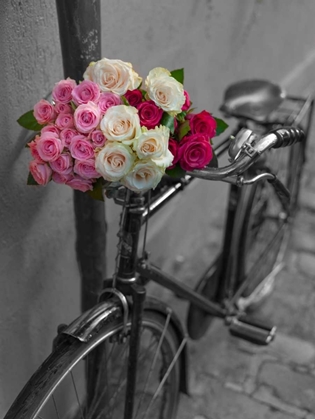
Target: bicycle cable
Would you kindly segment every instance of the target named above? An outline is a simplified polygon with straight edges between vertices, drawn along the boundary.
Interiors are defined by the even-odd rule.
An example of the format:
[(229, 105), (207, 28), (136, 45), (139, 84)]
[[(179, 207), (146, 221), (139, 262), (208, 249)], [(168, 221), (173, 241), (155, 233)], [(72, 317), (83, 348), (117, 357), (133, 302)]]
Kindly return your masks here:
[(146, 259), (146, 246), (148, 227), (148, 223), (150, 216), (151, 197), (151, 190), (149, 190), (148, 193), (147, 198), (148, 196), (147, 203), (147, 215), (145, 223), (144, 232), (143, 242), (142, 253), (142, 258), (145, 259)]

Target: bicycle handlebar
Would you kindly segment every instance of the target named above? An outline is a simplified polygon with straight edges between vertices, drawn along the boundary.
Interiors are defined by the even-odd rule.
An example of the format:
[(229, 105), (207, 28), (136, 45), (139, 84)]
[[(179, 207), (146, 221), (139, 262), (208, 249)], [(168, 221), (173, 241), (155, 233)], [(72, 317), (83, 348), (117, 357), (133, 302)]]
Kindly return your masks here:
[(274, 133), (277, 137), (277, 144), (272, 148), (277, 148), (290, 146), (294, 144), (299, 141), (303, 140), (305, 136), (303, 131), (297, 128), (291, 127), (287, 127), (289, 128), (283, 128), (276, 130), (275, 130), (271, 133)]
[[(224, 167), (218, 168), (207, 167), (200, 170), (187, 171), (187, 175), (197, 178), (209, 180), (223, 180), (228, 177), (242, 174), (266, 151), (272, 148), (276, 148), (290, 146), (304, 139), (304, 133), (301, 129), (294, 127), (283, 127), (272, 132), (267, 135), (256, 140), (252, 143), (245, 141), (242, 145), (239, 156), (234, 160), (232, 164)], [(246, 140), (248, 139), (248, 129), (247, 131)]]

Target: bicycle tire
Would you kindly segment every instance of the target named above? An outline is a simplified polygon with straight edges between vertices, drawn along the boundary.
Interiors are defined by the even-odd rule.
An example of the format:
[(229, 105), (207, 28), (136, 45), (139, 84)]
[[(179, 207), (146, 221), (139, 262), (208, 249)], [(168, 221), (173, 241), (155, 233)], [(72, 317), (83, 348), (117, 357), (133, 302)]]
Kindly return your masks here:
[[(119, 334), (123, 328), (122, 315), (116, 319), (112, 319), (89, 341), (85, 343), (68, 336), (59, 345), (34, 374), (25, 386), (4, 418), (124, 418), (125, 381), (128, 346), (129, 337), (123, 344), (119, 338)], [(176, 334), (171, 325), (165, 323), (166, 317), (153, 311), (144, 310), (137, 375), (137, 383), (135, 395), (134, 418), (139, 416), (147, 418), (175, 418), (179, 397), (180, 375), (179, 359), (175, 358), (178, 345)], [(87, 372), (86, 367), (89, 356), (101, 346), (102, 362), (106, 357), (106, 375), (103, 366), (103, 374), (98, 376), (98, 381), (102, 382), (103, 387), (94, 393), (91, 403), (87, 404), (88, 398), (85, 394)], [(167, 378), (158, 397), (152, 403), (152, 396), (166, 373)], [(126, 331), (130, 330), (130, 322), (128, 322)], [(74, 386), (72, 392), (69, 387), (69, 383)], [(72, 383), (74, 378), (78, 380), (76, 384)], [(175, 357), (173, 367), (169, 368)], [(57, 408), (57, 402), (62, 404)]]
[(276, 274), (282, 267), (282, 263), (289, 240), (293, 220), (297, 211), (301, 177), (304, 161), (304, 155), (305, 141), (290, 147), (269, 151), (267, 158), (267, 164), (288, 189), (291, 193), (291, 199), (289, 213), (286, 219), (281, 205), (272, 186), (267, 182), (257, 183), (243, 188), (236, 212), (236, 232), (232, 240), (235, 258), (235, 268), (230, 286), (230, 299), (231, 292), (237, 296), (237, 306), (243, 310), (256, 309), (272, 291)]

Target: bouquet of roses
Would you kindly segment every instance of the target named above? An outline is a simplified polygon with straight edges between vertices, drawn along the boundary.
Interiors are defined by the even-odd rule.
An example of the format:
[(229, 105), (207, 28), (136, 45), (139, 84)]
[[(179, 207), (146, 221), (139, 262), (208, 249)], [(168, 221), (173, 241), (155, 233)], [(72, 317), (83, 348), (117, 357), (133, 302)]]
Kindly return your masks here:
[(131, 190), (139, 193), (156, 187), (165, 173), (171, 176), (181, 177), (188, 171), (202, 168), (215, 162), (211, 139), (222, 132), (227, 126), (224, 121), (213, 117), (207, 110), (195, 114), (191, 108), (190, 96), (183, 88), (184, 73), (182, 68), (171, 72), (163, 68), (155, 68), (149, 72), (142, 89), (142, 79), (135, 71), (130, 63), (104, 58), (99, 61), (90, 63), (83, 76), (83, 81), (78, 84), (70, 78), (57, 82), (52, 91), (52, 102), (42, 99), (35, 105), (34, 109), (21, 116), (18, 121), (21, 126), (37, 132), (34, 138), (27, 145), (33, 158), (29, 166), (28, 184), (37, 185), (45, 185), (50, 181), (67, 185), (74, 189), (91, 193), (96, 199), (104, 185), (123, 185)]

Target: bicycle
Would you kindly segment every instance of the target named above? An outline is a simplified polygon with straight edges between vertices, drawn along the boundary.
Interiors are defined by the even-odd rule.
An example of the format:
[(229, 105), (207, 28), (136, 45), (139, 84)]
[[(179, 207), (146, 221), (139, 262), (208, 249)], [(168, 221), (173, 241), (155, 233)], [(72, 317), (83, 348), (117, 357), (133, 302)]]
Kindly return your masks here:
[[(276, 274), (280, 269), (292, 222), (297, 209), (300, 180), (305, 158), (314, 102), (314, 98), (286, 97), (278, 86), (266, 81), (248, 81), (235, 84), (227, 89), (222, 110), (227, 116), (237, 118), (238, 124), (233, 133), (234, 137), (224, 139), (215, 147), (218, 158), (229, 150), (230, 165), (219, 168), (210, 167), (189, 173), (182, 179), (172, 180), (166, 177), (155, 191), (139, 195), (123, 188), (105, 191), (107, 195), (122, 207), (115, 275), (106, 281), (97, 306), (83, 314), (69, 325), (60, 326), (50, 355), (25, 386), (7, 413), (5, 418), (51, 418), (51, 413), (60, 418), (123, 418), (144, 417), (175, 418), (180, 392), (187, 392), (187, 347), (188, 335), (175, 313), (163, 302), (155, 298), (146, 296), (146, 284), (151, 280), (189, 301), (188, 334), (195, 340), (204, 334), (213, 317), (221, 317), (233, 335), (261, 345), (269, 344), (275, 336), (275, 327), (256, 321), (246, 316), (246, 312), (264, 298)], [(195, 290), (162, 271), (149, 261), (145, 246), (147, 221), (168, 202), (198, 178), (231, 183), (226, 219), (223, 246), (216, 260), (206, 271)], [(143, 252), (137, 257), (141, 226), (145, 226)]]

